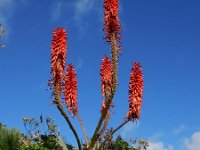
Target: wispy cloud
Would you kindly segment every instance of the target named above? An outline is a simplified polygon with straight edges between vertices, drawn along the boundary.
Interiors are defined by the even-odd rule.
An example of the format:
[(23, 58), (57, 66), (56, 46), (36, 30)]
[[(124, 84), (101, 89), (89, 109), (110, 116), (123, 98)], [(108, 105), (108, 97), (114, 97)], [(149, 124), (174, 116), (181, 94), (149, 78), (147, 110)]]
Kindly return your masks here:
[(77, 0), (74, 4), (74, 9), (75, 7), (74, 11), (75, 9), (75, 18), (79, 20), (83, 17), (85, 16), (83, 15), (87, 15), (91, 10), (94, 6), (94, 0)]
[(66, 18), (67, 15), (67, 19), (66, 20), (70, 21), (78, 27), (78, 30), (83, 31), (89, 27), (89, 19), (86, 19), (89, 15), (94, 14), (94, 7), (96, 6), (94, 2), (96, 1), (94, 0), (79, 0), (68, 2), (64, 0), (59, 0), (52, 2), (50, 9), (51, 17), (51, 21), (53, 22), (57, 22), (62, 20), (60, 19)]
[(166, 134), (163, 132), (158, 132), (154, 134), (149, 138), (149, 141), (156, 142), (161, 140), (161, 138)]
[(174, 150), (173, 146), (171, 145), (169, 145), (165, 147), (166, 146), (162, 143), (164, 142), (150, 142), (148, 143), (149, 145), (148, 150)]
[(25, 6), (30, 6), (30, 0), (19, 0), (19, 3), (24, 5)]
[(78, 58), (77, 67), (78, 71), (79, 70), (83, 68), (84, 61), (82, 61), (84, 60), (80, 58), (79, 60)]
[(0, 0), (0, 23), (6, 25), (8, 24), (8, 21), (12, 15), (15, 7), (15, 1), (13, 0)]
[(83, 19), (92, 9), (94, 6), (94, 0), (77, 0), (70, 3), (68, 3), (64, 0), (60, 0), (52, 2), (50, 12), (51, 10), (51, 17), (53, 21), (58, 21), (62, 16), (64, 13), (66, 16), (65, 10), (70, 9), (71, 11), (70, 15), (76, 20), (74, 21), (79, 21)]
[[(174, 145), (175, 146), (179, 149), (184, 150), (200, 150), (200, 131), (197, 131), (193, 133), (191, 137), (181, 138), (180, 136), (182, 142), (181, 142), (178, 144), (177, 145), (178, 138), (175, 143), (171, 143), (176, 145), (167, 144), (163, 141), (161, 140), (164, 135), (165, 137), (165, 135), (161, 133), (157, 133), (155, 134), (147, 140), (149, 145), (148, 150), (173, 150), (175, 149)], [(187, 126), (188, 129), (187, 125), (186, 127), (182, 125), (183, 126), (181, 126), (175, 130), (177, 134), (181, 133)]]
[(61, 18), (63, 11), (63, 9), (62, 9), (64, 5), (64, 1), (56, 1), (52, 3), (51, 8), (51, 18), (53, 22), (59, 21), (60, 17)]
[(10, 25), (11, 23), (10, 22), (13, 15), (14, 11), (16, 7), (16, 1), (14, 0), (0, 0), (0, 23), (6, 30), (5, 36), (6, 36), (5, 38), (6, 42), (9, 38), (10, 33), (12, 29), (11, 25)]
[(126, 138), (133, 130), (134, 129), (138, 127), (139, 127), (139, 122), (138, 124), (132, 123), (134, 122), (130, 122), (126, 124), (123, 128), (120, 134), (121, 134), (123, 138)]
[(147, 140), (149, 145), (148, 150), (174, 150), (174, 147), (171, 145), (165, 145), (162, 141), (161, 139), (166, 135), (165, 132), (158, 132), (154, 134)]
[(200, 131), (194, 133), (193, 134), (190, 138), (186, 138), (184, 141), (184, 143), (186, 150), (199, 150), (200, 148)]
[(75, 0), (74, 7), (74, 14), (73, 18), (75, 22), (76, 26), (78, 26), (78, 28), (80, 32), (84, 32), (88, 29), (91, 24), (90, 25), (90, 20), (88, 19), (91, 14), (95, 14), (94, 8), (96, 7), (95, 2), (95, 0), (77, 0), (76, 2)]
[(6, 39), (8, 39), (10, 32), (11, 31), (13, 27), (12, 28), (11, 23), (12, 19), (11, 18), (13, 17), (14, 13), (16, 10), (16, 8), (20, 7), (21, 9), (21, 6), (26, 6), (30, 4), (29, 2), (31, 1), (28, 0), (0, 0), (0, 24), (5, 27), (6, 31)]
[(179, 127), (174, 129), (173, 133), (177, 135), (178, 134), (182, 133), (183, 132), (187, 129), (188, 129), (188, 126), (184, 124), (181, 124)]

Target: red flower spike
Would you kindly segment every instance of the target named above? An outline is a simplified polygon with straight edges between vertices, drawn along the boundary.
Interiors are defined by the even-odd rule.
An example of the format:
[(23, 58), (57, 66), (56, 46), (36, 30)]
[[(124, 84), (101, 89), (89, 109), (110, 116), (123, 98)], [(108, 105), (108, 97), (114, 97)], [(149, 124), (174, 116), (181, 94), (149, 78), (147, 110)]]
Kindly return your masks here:
[(100, 73), (101, 77), (101, 87), (102, 95), (105, 96), (106, 96), (106, 92), (111, 92), (112, 84), (112, 63), (108, 56), (104, 56), (106, 57), (103, 60), (102, 58), (101, 67)]
[(129, 110), (127, 114), (127, 116), (128, 120), (132, 120), (133, 121), (140, 118), (140, 112), (142, 103), (143, 89), (144, 85), (143, 84), (143, 77), (142, 68), (140, 64), (141, 63), (134, 63), (131, 72), (129, 86)]
[(66, 29), (60, 28), (56, 28), (53, 33), (51, 49), (51, 71), (52, 79), (50, 79), (50, 83), (51, 82), (49, 85), (54, 88), (56, 88), (57, 85), (59, 85), (59, 89), (55, 89), (61, 91), (62, 83), (62, 82), (64, 75), (65, 62), (67, 51), (67, 34), (65, 30)]
[(111, 38), (112, 34), (114, 34), (116, 39), (117, 39), (117, 41), (121, 42), (121, 36), (120, 38), (121, 30), (121, 26), (119, 22), (118, 14), (119, 10), (118, 11), (119, 4), (119, 0), (105, 0), (104, 3), (104, 29), (103, 29), (105, 32), (105, 38), (104, 36), (105, 41), (109, 43), (111, 42)]
[(73, 65), (71, 64), (67, 66), (66, 76), (65, 76), (64, 80), (65, 80), (64, 97), (65, 102), (68, 108), (69, 112), (71, 112), (73, 116), (77, 114), (78, 113), (77, 100), (77, 79), (75, 70)]

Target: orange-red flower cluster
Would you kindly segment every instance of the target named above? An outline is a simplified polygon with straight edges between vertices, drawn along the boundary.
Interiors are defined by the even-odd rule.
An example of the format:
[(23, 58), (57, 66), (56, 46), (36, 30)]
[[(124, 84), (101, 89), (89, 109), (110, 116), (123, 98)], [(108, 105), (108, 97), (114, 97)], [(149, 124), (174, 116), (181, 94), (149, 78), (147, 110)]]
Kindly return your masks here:
[(104, 3), (104, 28), (105, 34), (106, 34), (104, 38), (106, 42), (111, 42), (111, 37), (114, 33), (116, 39), (120, 42), (121, 42), (121, 35), (120, 37), (121, 31), (121, 26), (119, 22), (119, 18), (118, 16), (119, 8), (118, 10), (119, 4), (119, 0), (105, 0)]
[(53, 33), (51, 49), (51, 69), (52, 79), (49, 81), (51, 82), (50, 85), (51, 86), (54, 88), (56, 88), (56, 84), (57, 86), (58, 84), (61, 91), (62, 82), (64, 75), (65, 63), (67, 62), (65, 62), (67, 51), (67, 34), (65, 30), (66, 29), (60, 28), (56, 28)]
[(71, 64), (67, 66), (67, 69), (65, 79), (64, 78), (65, 82), (64, 95), (65, 102), (68, 108), (69, 112), (73, 113), (72, 114), (72, 115), (76, 115), (78, 111), (77, 102), (77, 79), (75, 70), (73, 65)]
[(131, 72), (129, 86), (129, 110), (127, 114), (127, 116), (128, 120), (132, 120), (139, 119), (140, 117), (140, 112), (142, 103), (143, 91), (143, 77), (142, 68), (140, 64), (141, 63), (134, 63)]
[(112, 63), (108, 56), (106, 56), (103, 60), (102, 58), (101, 67), (100, 73), (101, 77), (101, 87), (102, 95), (105, 96), (106, 96), (106, 92), (111, 92), (112, 84)]

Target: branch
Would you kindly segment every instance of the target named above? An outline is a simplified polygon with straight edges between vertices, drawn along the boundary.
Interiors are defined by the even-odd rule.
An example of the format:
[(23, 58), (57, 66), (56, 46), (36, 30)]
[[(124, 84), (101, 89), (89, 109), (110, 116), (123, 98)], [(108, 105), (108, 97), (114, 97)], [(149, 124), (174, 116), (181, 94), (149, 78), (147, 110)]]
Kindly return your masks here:
[(71, 123), (68, 117), (62, 107), (61, 104), (57, 103), (57, 107), (60, 112), (65, 119), (73, 133), (75, 137), (78, 144), (79, 150), (82, 150), (81, 142), (80, 141), (77, 133), (75, 129)]
[(86, 143), (86, 147), (88, 147), (88, 145), (87, 134), (86, 134), (83, 122), (78, 112), (77, 114), (76, 114), (80, 124), (81, 125), (84, 136), (85, 141)]
[(58, 89), (59, 89), (58, 86), (59, 88), (59, 84), (57, 84), (55, 90), (55, 102), (57, 106), (58, 109), (62, 115), (65, 119), (73, 133), (75, 137), (78, 144), (79, 150), (82, 150), (82, 148), (80, 140), (77, 133), (75, 129), (70, 121), (70, 120), (67, 115), (63, 109), (62, 105), (61, 104), (60, 97), (60, 93)]
[(98, 124), (92, 137), (91, 142), (89, 148), (92, 149), (96, 142), (98, 138), (98, 133), (100, 129), (104, 119), (106, 116), (110, 105), (112, 101), (113, 96), (112, 98), (111, 96), (111, 99), (108, 100), (108, 103), (103, 111), (98, 123)]
[(108, 135), (108, 136), (101, 144), (99, 148), (99, 150), (100, 150), (102, 146), (106, 143), (107, 140), (111, 138), (116, 131), (117, 131), (127, 123), (130, 121), (128, 120), (126, 120), (115, 129), (109, 134), (111, 135)]
[(107, 104), (104, 110), (103, 111), (101, 116), (99, 120), (96, 128), (92, 137), (91, 142), (89, 148), (92, 149), (98, 139), (98, 133), (107, 114), (109, 108), (112, 102), (112, 100), (115, 94), (117, 86), (117, 81), (118, 65), (118, 50), (116, 41), (115, 34), (112, 34), (111, 39), (111, 45), (112, 61), (112, 68), (113, 66), (112, 73), (112, 83), (113, 83), (110, 96), (108, 98), (106, 97)]
[(101, 137), (106, 129), (106, 127), (107, 127), (110, 116), (110, 112), (108, 112), (104, 122), (103, 126), (98, 135), (98, 139)]

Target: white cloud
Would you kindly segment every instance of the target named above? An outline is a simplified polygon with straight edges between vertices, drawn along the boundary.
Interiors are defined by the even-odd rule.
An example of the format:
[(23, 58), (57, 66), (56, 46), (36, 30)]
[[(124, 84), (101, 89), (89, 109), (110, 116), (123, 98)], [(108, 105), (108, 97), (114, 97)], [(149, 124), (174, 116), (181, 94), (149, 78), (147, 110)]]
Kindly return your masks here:
[(173, 146), (172, 145), (168, 145), (166, 148), (162, 142), (148, 142), (149, 145), (148, 150), (174, 150)]
[[(179, 149), (184, 150), (200, 150), (200, 131), (196, 131), (198, 132), (194, 132), (191, 137), (184, 138), (183, 142), (180, 142), (183, 144), (175, 145), (179, 147)], [(174, 150), (174, 147), (173, 146), (169, 144), (170, 145), (165, 145), (163, 141), (161, 140), (161, 136), (163, 136), (162, 134), (158, 133), (156, 134), (155, 134), (150, 138), (147, 140), (149, 145), (148, 150)], [(188, 126), (182, 125), (180, 127), (176, 129), (174, 133), (178, 133), (177, 134), (181, 133), (183, 129), (184, 129)], [(174, 144), (176, 144), (175, 142)]]
[(154, 134), (147, 140), (149, 145), (148, 150), (174, 150), (174, 148), (171, 144), (167, 145), (164, 144), (161, 139), (163, 138), (161, 137), (163, 137), (167, 134), (164, 132), (158, 132)]
[(168, 145), (168, 150), (174, 150), (174, 147), (172, 145)]
[(193, 137), (185, 139), (184, 144), (186, 148), (186, 150), (200, 150), (200, 131), (196, 132), (191, 136)]

